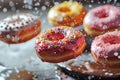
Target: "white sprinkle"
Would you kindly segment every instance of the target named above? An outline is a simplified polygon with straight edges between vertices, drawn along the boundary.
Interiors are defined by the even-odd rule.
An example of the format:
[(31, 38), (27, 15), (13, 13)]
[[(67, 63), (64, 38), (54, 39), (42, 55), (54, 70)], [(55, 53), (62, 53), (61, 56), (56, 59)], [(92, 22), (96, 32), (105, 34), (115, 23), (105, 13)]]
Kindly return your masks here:
[(106, 69), (101, 70), (104, 71), (106, 71)]
[(113, 74), (114, 73), (109, 73), (109, 76), (112, 76)]
[(108, 75), (110, 73), (106, 72), (105, 75)]
[(6, 38), (8, 38), (9, 40), (10, 37), (9, 33), (8, 35), (7, 33)]
[[(39, 45), (40, 46), (42, 46), (43, 45), (42, 41)], [(35, 42), (38, 43), (38, 41)]]
[(53, 52), (55, 54), (58, 52)]
[(107, 29), (107, 25), (103, 25), (103, 29)]
[(100, 0), (99, 2), (98, 0), (98, 4), (101, 4)]
[(37, 12), (38, 8), (37, 7), (34, 8)]
[(3, 8), (3, 12), (6, 13), (7, 12), (7, 8)]
[(17, 42), (18, 42), (19, 38), (15, 36), (16, 37), (12, 37), (12, 41)]
[(118, 56), (118, 52), (114, 52), (114, 56)]
[(112, 73), (106, 72), (105, 75), (112, 76), (114, 74)]
[(118, 59), (120, 59), (120, 56), (118, 56)]
[(14, 3), (17, 5), (18, 5), (18, 3)]
[(23, 3), (27, 3), (27, 1), (25, 0), (23, 0)]
[(94, 3), (94, 0), (91, 0), (91, 3)]

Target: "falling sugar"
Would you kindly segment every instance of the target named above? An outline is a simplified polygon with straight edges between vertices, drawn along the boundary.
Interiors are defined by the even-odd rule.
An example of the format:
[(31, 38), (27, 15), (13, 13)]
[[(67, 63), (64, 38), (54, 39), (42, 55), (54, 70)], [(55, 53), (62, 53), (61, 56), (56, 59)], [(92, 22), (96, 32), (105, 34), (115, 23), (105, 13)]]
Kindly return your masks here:
[(7, 12), (7, 8), (3, 8), (3, 13), (6, 13)]

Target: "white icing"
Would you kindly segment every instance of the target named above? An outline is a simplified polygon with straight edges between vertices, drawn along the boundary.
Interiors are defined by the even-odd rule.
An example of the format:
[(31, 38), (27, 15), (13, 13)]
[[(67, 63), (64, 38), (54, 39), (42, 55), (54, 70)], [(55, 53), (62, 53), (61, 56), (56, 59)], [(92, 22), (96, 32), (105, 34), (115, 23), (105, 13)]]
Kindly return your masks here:
[[(0, 22), (0, 31), (10, 31), (11, 29), (16, 31), (17, 30), (18, 30), (22, 27), (24, 27), (30, 23), (32, 23), (35, 19), (36, 21), (37, 17), (31, 14), (22, 14), (18, 15), (14, 15), (10, 17), (5, 18), (4, 20)], [(21, 21), (16, 21), (16, 20), (20, 20)], [(16, 22), (13, 22), (14, 21)], [(6, 28), (7, 28), (7, 29), (6, 30)]]

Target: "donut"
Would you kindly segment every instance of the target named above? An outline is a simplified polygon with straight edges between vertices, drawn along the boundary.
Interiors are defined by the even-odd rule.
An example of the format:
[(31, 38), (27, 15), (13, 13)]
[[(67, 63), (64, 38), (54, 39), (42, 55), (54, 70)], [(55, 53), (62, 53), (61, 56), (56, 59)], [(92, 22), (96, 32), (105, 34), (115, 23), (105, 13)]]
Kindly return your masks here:
[(120, 65), (120, 31), (116, 30), (115, 31), (106, 33), (102, 35), (100, 35), (96, 37), (95, 38), (92, 43), (91, 48), (91, 52), (96, 61), (97, 62), (101, 64), (113, 66), (111, 65)]
[(17, 14), (12, 16), (8, 16), (8, 17), (0, 21), (0, 40), (9, 44), (15, 44), (25, 42), (31, 39), (40, 33), (41, 29), (40, 30), (41, 26), (41, 20), (36, 16), (32, 14), (28, 13), (22, 13), (24, 14), (20, 13), (22, 14)]
[(75, 2), (72, 2), (68, 1), (70, 2), (65, 1), (60, 4), (51, 8), (48, 13), (48, 22), (53, 26), (69, 26), (76, 27), (82, 24), (83, 23), (83, 19), (86, 13), (86, 9), (79, 3), (74, 1)]
[(109, 31), (114, 31), (116, 29), (120, 29), (120, 8), (112, 5), (104, 5), (100, 6), (90, 10), (86, 15), (83, 21), (84, 30), (85, 30), (88, 35), (93, 36), (97, 36), (101, 34), (105, 33)]
[(55, 27), (47, 30), (43, 32), (37, 37), (35, 45), (36, 52), (39, 58), (44, 62), (56, 63), (63, 62), (76, 57), (82, 54), (83, 51), (86, 45), (85, 39), (83, 35), (80, 31), (75, 30), (71, 27), (63, 26), (58, 26), (60, 27)]

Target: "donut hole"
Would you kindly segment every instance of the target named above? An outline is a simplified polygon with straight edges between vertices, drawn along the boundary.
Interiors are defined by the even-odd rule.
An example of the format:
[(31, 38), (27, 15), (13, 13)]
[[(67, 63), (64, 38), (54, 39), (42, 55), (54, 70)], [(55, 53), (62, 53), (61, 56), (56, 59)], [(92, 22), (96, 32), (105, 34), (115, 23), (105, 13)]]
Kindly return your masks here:
[(108, 43), (112, 45), (113, 44), (120, 44), (120, 38), (119, 38), (116, 36), (109, 36), (107, 37), (106, 37), (102, 40), (106, 43)]
[(51, 32), (51, 34), (48, 34), (47, 37), (48, 40), (55, 41), (63, 39), (65, 36), (62, 32)]
[(70, 12), (70, 9), (67, 7), (62, 7), (58, 9), (60, 10), (58, 11), (63, 12)]
[(98, 12), (97, 15), (99, 18), (105, 18), (109, 16), (109, 14), (103, 10), (103, 11)]

